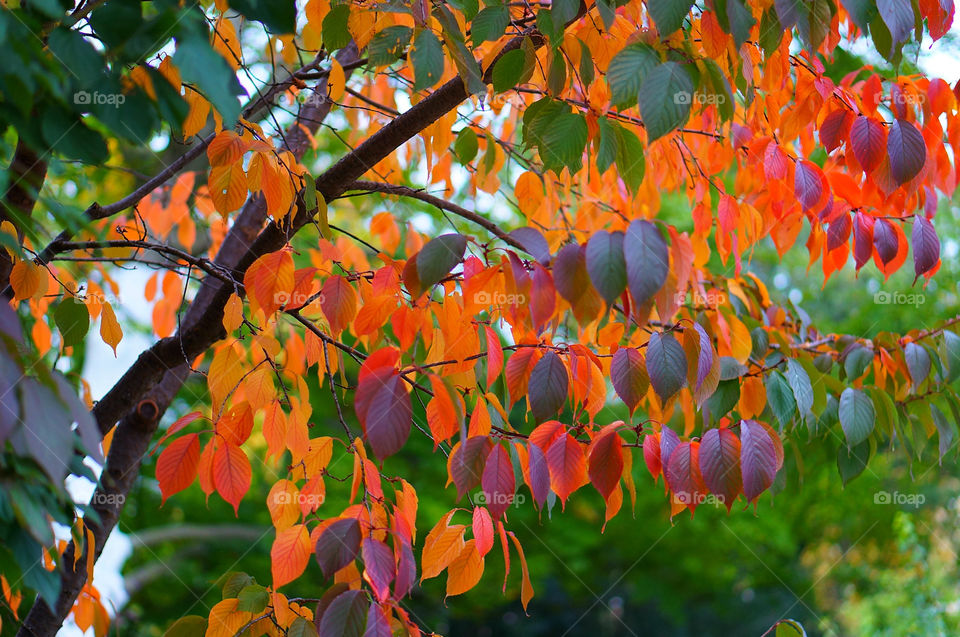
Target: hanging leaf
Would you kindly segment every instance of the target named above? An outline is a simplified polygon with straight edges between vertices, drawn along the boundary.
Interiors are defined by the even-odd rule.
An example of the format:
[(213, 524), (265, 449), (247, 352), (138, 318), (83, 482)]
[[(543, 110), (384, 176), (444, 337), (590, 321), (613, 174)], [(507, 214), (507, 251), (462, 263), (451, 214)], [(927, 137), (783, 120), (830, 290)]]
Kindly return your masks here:
[(915, 272), (915, 280), (921, 276), (926, 274), (936, 267), (940, 259), (940, 241), (931, 222), (918, 214), (914, 219), (912, 238)]
[(666, 280), (670, 263), (668, 249), (660, 230), (652, 223), (645, 220), (635, 220), (629, 226), (623, 240), (623, 252), (626, 264), (626, 274), (631, 295), (636, 306), (640, 306), (648, 302), (663, 286)]
[(852, 388), (847, 388), (842, 392), (839, 405), (839, 417), (847, 442), (848, 447), (855, 447), (867, 439), (873, 431), (875, 423), (875, 411), (873, 403), (869, 396), (860, 390)]
[(585, 258), (587, 271), (594, 286), (609, 306), (623, 293), (627, 285), (627, 277), (626, 264), (624, 256), (624, 235), (620, 232), (609, 233), (601, 230), (595, 233), (587, 243)]
[(865, 172), (870, 173), (880, 165), (885, 156), (887, 132), (880, 122), (872, 118), (861, 115), (854, 120), (849, 132), (851, 147), (855, 157)]
[(352, 517), (336, 520), (324, 528), (317, 541), (314, 551), (316, 559), (325, 578), (329, 578), (356, 559), (360, 551), (361, 535), (361, 529), (358, 521)]
[(770, 434), (760, 423), (750, 420), (740, 420), (741, 448), (740, 458), (743, 481), (743, 492), (748, 502), (754, 502), (760, 494), (772, 485), (777, 469), (777, 454), (775, 446)]
[(371, 447), (378, 458), (383, 459), (398, 452), (404, 445), (409, 435), (412, 423), (412, 411), (410, 398), (403, 380), (399, 373), (393, 368), (380, 368), (360, 380), (356, 392), (355, 409)]
[[(911, 180), (920, 173), (926, 161), (926, 147), (922, 135), (915, 125), (905, 119), (897, 118), (891, 125), (887, 140), (887, 149), (889, 157), (891, 175), (899, 184), (903, 184)], [(901, 2), (907, 0), (887, 0), (893, 2)], [(912, 20), (912, 8), (910, 11)]]
[(513, 466), (508, 452), (504, 446), (497, 444), (492, 450), (487, 457), (482, 477), (482, 485), (485, 503), (494, 519), (499, 520), (513, 500), (516, 487)]
[(466, 250), (467, 238), (459, 234), (445, 234), (433, 239), (426, 244), (416, 256), (416, 268), (419, 284), (418, 295), (429, 289), (447, 276), (456, 265), (462, 261)]
[(736, 498), (742, 490), (742, 479), (740, 466), (741, 442), (729, 429), (722, 428), (708, 430), (702, 437), (698, 454), (700, 470), (705, 484), (710, 491), (721, 498), (729, 513)]
[(686, 384), (687, 362), (683, 348), (670, 333), (658, 333), (654, 332), (651, 336), (647, 346), (646, 361), (646, 367), (651, 384), (662, 401), (666, 401), (674, 395)]
[(557, 414), (563, 406), (567, 397), (569, 378), (568, 372), (563, 362), (557, 354), (551, 350), (547, 351), (535, 365), (529, 379), (529, 391), (528, 398), (531, 411), (538, 422), (542, 422), (549, 419)]
[(633, 348), (620, 348), (614, 354), (611, 362), (610, 375), (613, 386), (618, 395), (632, 414), (642, 398), (646, 395), (650, 382), (644, 358), (640, 351)]
[(639, 108), (647, 133), (649, 144), (683, 125), (688, 118), (695, 89), (693, 81), (684, 66), (676, 62), (670, 61), (661, 64), (649, 72), (643, 80), (639, 93)]

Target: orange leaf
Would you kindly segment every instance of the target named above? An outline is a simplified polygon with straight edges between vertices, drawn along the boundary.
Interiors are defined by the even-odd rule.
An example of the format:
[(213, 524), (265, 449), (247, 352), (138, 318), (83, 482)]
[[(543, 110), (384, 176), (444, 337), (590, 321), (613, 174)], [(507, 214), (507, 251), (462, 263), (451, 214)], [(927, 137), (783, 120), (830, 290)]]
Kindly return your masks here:
[(278, 588), (300, 576), (306, 568), (311, 552), (310, 535), (305, 524), (299, 524), (278, 532), (275, 540), (271, 549), (271, 569), (274, 588)]
[(260, 257), (254, 262), (247, 271), (244, 277), (244, 284), (251, 302), (251, 308), (254, 312), (261, 309), (267, 319), (278, 309), (289, 301), (295, 284), (293, 259), (288, 250), (280, 250)]
[(461, 525), (448, 526), (449, 521), (455, 511), (450, 511), (442, 518), (428, 534), (425, 541), (421, 559), (422, 567), (422, 573), (421, 580), (429, 579), (438, 575), (461, 553), (465, 544), (464, 539), (465, 527)]
[(237, 446), (224, 442), (214, 451), (213, 466), (213, 479), (217, 492), (228, 502), (233, 505), (237, 516), (240, 501), (250, 488), (252, 472), (249, 461), (244, 451)]
[(481, 579), (484, 569), (484, 561), (478, 551), (475, 539), (471, 539), (465, 544), (458, 557), (449, 565), (446, 592), (447, 597), (464, 593), (473, 588)]
[(193, 433), (180, 437), (167, 446), (157, 459), (156, 470), (156, 475), (161, 492), (163, 503), (171, 495), (180, 491), (190, 486), (196, 476), (200, 455), (199, 434)]
[(508, 534), (519, 555), (522, 573), (521, 596), (521, 601), (525, 611), (530, 600), (534, 595), (534, 591), (530, 579), (528, 567), (522, 547), (515, 534), (511, 531)]
[(552, 443), (546, 453), (547, 462), (550, 471), (551, 487), (561, 500), (564, 506), (569, 494), (577, 489), (587, 481), (586, 468), (583, 450), (580, 443), (569, 434), (564, 434)]
[(112, 307), (109, 303), (103, 303), (102, 307), (101, 316), (100, 335), (104, 342), (112, 347), (116, 358), (116, 347), (122, 339), (123, 333)]
[(300, 517), (301, 513), (298, 505), (300, 493), (295, 483), (289, 480), (281, 479), (274, 484), (267, 498), (267, 505), (273, 524), (278, 531), (285, 529), (293, 525)]
[(357, 295), (353, 288), (345, 278), (335, 274), (326, 280), (322, 288), (320, 300), (321, 307), (334, 335), (339, 335), (355, 317), (357, 312)]

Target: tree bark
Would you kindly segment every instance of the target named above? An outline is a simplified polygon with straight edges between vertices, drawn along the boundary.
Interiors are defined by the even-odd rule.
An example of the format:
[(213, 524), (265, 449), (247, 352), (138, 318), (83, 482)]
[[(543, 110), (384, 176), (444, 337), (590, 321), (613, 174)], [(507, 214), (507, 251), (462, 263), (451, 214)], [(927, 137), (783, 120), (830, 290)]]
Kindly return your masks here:
[[(35, 151), (19, 139), (9, 167), (9, 182), (0, 207), (0, 221), (10, 221), (17, 230), (18, 235), (17, 239), (22, 244), (24, 233), (24, 225), (30, 218), (46, 176), (47, 163), (37, 155)], [(13, 263), (5, 248), (0, 247), (0, 290), (7, 290)]]

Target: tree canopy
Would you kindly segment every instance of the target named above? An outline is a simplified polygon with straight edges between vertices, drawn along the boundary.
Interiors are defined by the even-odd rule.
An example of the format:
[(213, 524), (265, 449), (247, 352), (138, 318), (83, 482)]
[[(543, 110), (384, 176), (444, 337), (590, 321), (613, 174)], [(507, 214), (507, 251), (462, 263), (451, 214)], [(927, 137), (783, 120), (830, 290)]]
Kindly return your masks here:
[[(955, 195), (960, 135), (957, 87), (920, 72), (912, 62), (921, 43), (940, 41), (954, 21), (953, 0), (704, 0), (485, 2), (270, 1), (6, 0), (0, 13), (0, 123), (9, 166), (4, 177), (0, 261), (0, 481), (1, 572), (7, 614), (21, 635), (54, 635), (66, 619), (103, 636), (110, 622), (91, 573), (136, 484), (152, 479), (163, 503), (195, 488), (240, 510), (266, 509), (273, 526), (270, 580), (257, 582), (238, 565), (222, 582), (223, 598), (207, 615), (186, 615), (168, 635), (422, 635), (404, 600), (426, 579), (445, 577), (445, 599), (475, 588), (493, 559), (520, 585), (524, 610), (534, 596), (527, 556), (511, 520), (520, 506), (560, 516), (573, 500), (599, 494), (600, 526), (635, 506), (638, 490), (663, 490), (669, 517), (712, 503), (737, 516), (784, 486), (785, 471), (803, 472), (801, 440), (840, 441), (836, 464), (844, 484), (859, 476), (879, 451), (932, 465), (954, 455), (960, 420), (960, 340), (954, 319), (916, 313), (909, 331), (847, 334), (818, 329), (818, 318), (771, 290), (751, 262), (757, 250), (802, 251), (827, 280), (847, 267), (912, 274), (912, 291), (879, 289), (875, 304), (919, 304), (942, 264), (937, 212)], [(122, 372), (84, 365), (95, 339), (130, 363)], [(98, 485), (88, 502), (72, 502), (67, 476), (87, 477)], [(447, 481), (440, 502), (420, 500), (435, 465)], [(309, 576), (326, 582), (322, 597), (304, 597), (297, 588)], [(848, 51), (865, 43), (884, 62), (865, 66)], [(266, 501), (249, 498), (254, 475), (265, 481)], [(141, 309), (150, 317), (142, 331), (130, 316)], [(111, 387), (95, 392), (93, 377), (110, 377)]]

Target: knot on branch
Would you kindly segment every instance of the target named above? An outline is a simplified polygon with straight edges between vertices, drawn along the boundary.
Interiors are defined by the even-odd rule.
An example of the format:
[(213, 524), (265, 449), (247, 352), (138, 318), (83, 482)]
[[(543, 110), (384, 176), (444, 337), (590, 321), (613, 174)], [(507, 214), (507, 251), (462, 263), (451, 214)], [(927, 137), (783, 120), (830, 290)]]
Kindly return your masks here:
[(156, 402), (151, 398), (147, 398), (138, 403), (136, 410), (136, 415), (141, 422), (147, 423), (151, 423), (159, 417), (160, 413), (160, 409)]

